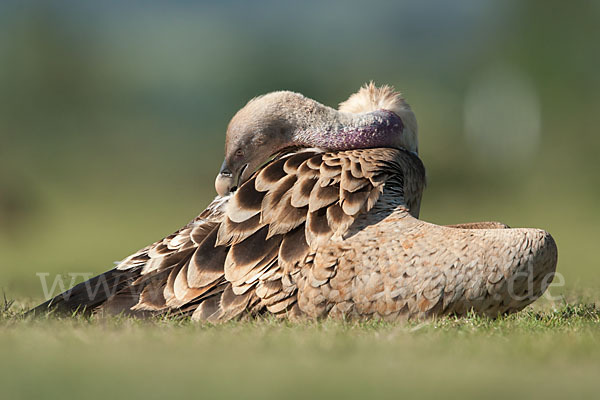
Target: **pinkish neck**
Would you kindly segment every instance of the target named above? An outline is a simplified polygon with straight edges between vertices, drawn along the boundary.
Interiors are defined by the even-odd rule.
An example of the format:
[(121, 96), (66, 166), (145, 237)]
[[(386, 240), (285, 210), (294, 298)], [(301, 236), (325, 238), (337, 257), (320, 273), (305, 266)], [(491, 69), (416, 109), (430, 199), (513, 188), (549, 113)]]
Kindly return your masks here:
[(393, 112), (385, 110), (378, 110), (372, 112), (361, 114), (337, 113), (333, 115), (328, 115), (329, 118), (316, 118), (309, 126), (300, 127), (293, 135), (292, 139), (293, 143), (303, 146), (333, 151), (380, 147), (398, 147), (404, 127), (401, 118)]

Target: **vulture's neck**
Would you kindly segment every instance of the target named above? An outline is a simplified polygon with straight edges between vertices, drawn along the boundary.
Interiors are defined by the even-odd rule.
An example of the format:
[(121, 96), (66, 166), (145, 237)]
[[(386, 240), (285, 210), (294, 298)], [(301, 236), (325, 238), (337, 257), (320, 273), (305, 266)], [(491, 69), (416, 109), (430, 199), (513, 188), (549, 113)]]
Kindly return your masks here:
[(305, 98), (303, 106), (292, 109), (280, 108), (278, 117), (286, 122), (289, 127), (286, 145), (318, 148), (329, 151), (334, 151), (382, 147), (403, 147), (402, 136), (405, 128), (402, 119), (394, 112), (382, 109), (368, 112), (358, 113), (342, 112)]
[(319, 116), (309, 124), (301, 124), (293, 131), (292, 142), (300, 146), (315, 147), (330, 151), (371, 148), (378, 147), (398, 147), (404, 127), (401, 118), (391, 111), (381, 110), (360, 114), (342, 113), (334, 111), (325, 118)]

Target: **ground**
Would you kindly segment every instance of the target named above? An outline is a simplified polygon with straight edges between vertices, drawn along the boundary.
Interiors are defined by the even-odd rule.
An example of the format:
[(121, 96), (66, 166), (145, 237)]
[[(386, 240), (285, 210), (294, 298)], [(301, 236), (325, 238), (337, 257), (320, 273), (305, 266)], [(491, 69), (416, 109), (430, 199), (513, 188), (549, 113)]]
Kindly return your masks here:
[(463, 318), (447, 317), (432, 321), (403, 323), (321, 321), (302, 323), (264, 319), (212, 325), (171, 318), (140, 320), (124, 317), (28, 318), (21, 314), (23, 306), (5, 301), (0, 321), (0, 346), (3, 350), (0, 380), (4, 398), (146, 398), (194, 397), (205, 398), (399, 398), (480, 397), (491, 398), (536, 397), (551, 398), (593, 397), (600, 374), (600, 307), (573, 299), (559, 303), (541, 302), (523, 312), (493, 320), (474, 316)]

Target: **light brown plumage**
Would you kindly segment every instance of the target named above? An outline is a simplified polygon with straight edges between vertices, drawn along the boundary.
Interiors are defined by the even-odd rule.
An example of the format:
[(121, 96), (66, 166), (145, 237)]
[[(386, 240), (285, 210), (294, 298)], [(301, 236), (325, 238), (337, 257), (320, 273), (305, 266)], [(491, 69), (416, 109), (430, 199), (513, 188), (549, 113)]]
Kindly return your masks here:
[[(201, 215), (177, 232), (127, 258), (113, 270), (93, 279), (109, 278), (111, 291), (86, 300), (84, 286), (77, 286), (69, 299), (59, 296), (39, 307), (57, 306), (67, 309), (86, 306), (98, 312), (127, 312), (135, 314), (179, 313), (191, 315), (193, 319), (215, 322), (264, 313), (300, 318), (378, 318), (392, 320), (450, 314), (463, 315), (470, 310), (492, 316), (520, 310), (540, 296), (551, 281), (557, 258), (556, 244), (548, 233), (534, 229), (511, 229), (500, 223), (477, 223), (443, 227), (417, 220), (425, 181), (424, 167), (417, 155), (402, 148), (373, 148), (336, 151), (313, 149), (285, 150), (251, 176), (231, 195), (217, 198)], [(391, 97), (388, 91), (374, 93), (371, 86), (365, 111)]]

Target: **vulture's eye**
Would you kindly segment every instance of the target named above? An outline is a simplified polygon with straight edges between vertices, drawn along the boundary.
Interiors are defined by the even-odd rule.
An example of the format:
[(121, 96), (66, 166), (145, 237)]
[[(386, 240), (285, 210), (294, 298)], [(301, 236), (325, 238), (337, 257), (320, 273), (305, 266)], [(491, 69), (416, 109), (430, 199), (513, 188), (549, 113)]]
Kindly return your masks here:
[(244, 155), (244, 151), (242, 149), (238, 149), (237, 151), (236, 149), (235, 156), (238, 157), (242, 157)]

